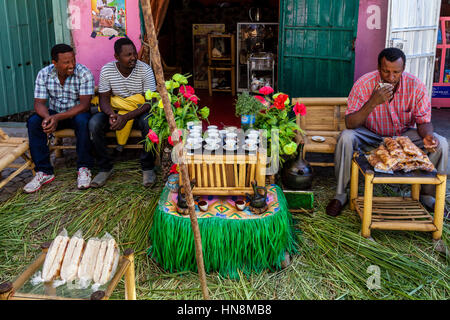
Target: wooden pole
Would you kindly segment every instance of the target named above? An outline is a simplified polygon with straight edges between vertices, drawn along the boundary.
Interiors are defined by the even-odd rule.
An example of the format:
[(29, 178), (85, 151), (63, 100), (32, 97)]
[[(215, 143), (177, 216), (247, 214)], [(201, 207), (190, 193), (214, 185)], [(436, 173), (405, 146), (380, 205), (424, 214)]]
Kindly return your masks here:
[[(178, 130), (176, 126), (172, 109), (167, 90), (165, 86), (165, 82), (161, 60), (151, 8), (150, 0), (140, 0), (143, 12), (147, 37), (149, 42), (151, 59), (157, 83), (157, 89), (162, 99), (165, 113), (171, 134)], [(206, 276), (203, 257), (201, 237), (200, 231), (195, 210), (195, 205), (191, 189), (187, 165), (183, 160), (179, 165), (184, 189), (186, 193), (186, 198), (194, 237), (196, 253), (196, 258), (198, 270), (203, 296), (205, 300), (209, 299), (209, 294), (206, 282)], [(179, 151), (179, 158), (182, 159), (182, 148)], [(178, 143), (178, 141), (175, 141), (175, 148)]]
[(373, 190), (373, 183), (372, 183), (374, 176), (374, 171), (368, 170), (365, 174), (365, 185), (364, 200), (364, 204), (361, 235), (366, 238), (369, 238), (371, 233), (370, 231), (370, 227), (372, 219), (372, 212)]
[(355, 202), (353, 202), (357, 199), (358, 195), (358, 186), (359, 174), (359, 170), (358, 166), (356, 162), (353, 157), (351, 167), (351, 173), (350, 194), (350, 200), (349, 205), (351, 210), (355, 210)]

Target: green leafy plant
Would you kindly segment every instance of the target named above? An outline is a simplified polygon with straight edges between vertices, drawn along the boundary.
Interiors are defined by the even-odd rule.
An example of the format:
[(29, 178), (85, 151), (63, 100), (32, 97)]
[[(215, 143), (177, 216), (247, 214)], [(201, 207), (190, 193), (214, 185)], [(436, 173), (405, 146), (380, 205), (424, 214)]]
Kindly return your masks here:
[(235, 112), (236, 116), (249, 115), (253, 115), (260, 111), (261, 110), (263, 106), (252, 96), (247, 92), (244, 92), (240, 94), (239, 93), (236, 101), (236, 105)]
[(272, 143), (275, 142), (274, 132), (278, 132), (278, 151), (280, 164), (284, 162), (285, 158), (296, 155), (297, 149), (295, 138), (298, 132), (303, 135), (303, 130), (296, 124), (296, 114), (306, 115), (306, 109), (304, 105), (297, 103), (292, 105), (288, 95), (283, 93), (277, 93), (273, 94), (274, 90), (267, 86), (260, 89), (259, 92), (262, 96), (258, 95), (252, 98), (260, 104), (263, 108), (256, 114), (255, 128), (259, 129), (263, 129), (267, 137), (268, 146), (267, 146), (269, 155), (271, 155), (272, 147)]
[[(210, 111), (208, 107), (199, 108), (198, 103), (199, 99), (195, 94), (195, 90), (191, 86), (187, 85), (189, 76), (185, 76), (180, 74), (175, 74), (172, 78), (165, 83), (177, 127), (180, 129), (185, 129), (188, 122), (193, 121), (208, 120)], [(146, 93), (145, 98), (151, 105), (148, 118), (148, 122), (150, 129), (145, 141), (145, 146), (146, 150), (156, 151), (160, 152), (161, 148), (162, 142), (167, 141), (172, 144), (170, 137), (170, 131), (164, 110), (163, 103), (160, 94), (149, 90)]]

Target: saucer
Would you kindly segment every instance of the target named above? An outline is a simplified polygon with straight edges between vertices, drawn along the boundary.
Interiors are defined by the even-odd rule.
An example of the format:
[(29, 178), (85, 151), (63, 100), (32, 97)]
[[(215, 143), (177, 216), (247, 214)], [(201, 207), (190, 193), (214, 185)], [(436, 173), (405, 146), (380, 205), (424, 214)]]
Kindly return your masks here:
[(217, 144), (212, 146), (210, 145), (205, 145), (204, 147), (205, 149), (210, 151), (217, 150), (219, 147), (219, 145)]
[(230, 151), (234, 151), (237, 150), (237, 145), (230, 146), (225, 144), (224, 146), (224, 150)]
[(310, 138), (312, 139), (310, 140), (313, 140), (315, 142), (324, 142), (325, 140), (325, 138), (321, 136), (314, 136)]
[(245, 145), (243, 146), (244, 150), (249, 151), (256, 151), (258, 147), (257, 145), (251, 145), (253, 146)]

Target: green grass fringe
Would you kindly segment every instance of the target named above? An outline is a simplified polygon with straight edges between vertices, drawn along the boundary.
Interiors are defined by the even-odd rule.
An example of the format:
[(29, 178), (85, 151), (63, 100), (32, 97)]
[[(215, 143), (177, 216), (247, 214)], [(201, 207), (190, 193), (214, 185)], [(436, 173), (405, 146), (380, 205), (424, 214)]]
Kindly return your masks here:
[[(226, 219), (218, 217), (206, 218), (199, 218), (198, 221), (201, 234), (205, 268), (206, 272), (219, 272), (222, 276), (234, 279), (239, 278), (239, 271), (248, 276), (253, 272), (259, 273), (267, 269), (273, 271), (281, 269), (281, 264), (285, 257), (285, 253), (294, 254), (298, 252), (298, 246), (294, 232), (292, 217), (288, 209), (286, 200), (281, 189), (277, 186), (277, 193), (280, 209), (277, 213), (258, 219)], [(197, 272), (197, 265), (195, 256), (195, 247), (190, 219), (162, 212), (162, 205), (167, 197), (168, 190), (165, 189), (161, 196), (159, 205), (154, 214), (152, 227), (149, 234), (152, 245), (148, 250), (148, 254), (167, 271), (172, 272), (188, 271)]]

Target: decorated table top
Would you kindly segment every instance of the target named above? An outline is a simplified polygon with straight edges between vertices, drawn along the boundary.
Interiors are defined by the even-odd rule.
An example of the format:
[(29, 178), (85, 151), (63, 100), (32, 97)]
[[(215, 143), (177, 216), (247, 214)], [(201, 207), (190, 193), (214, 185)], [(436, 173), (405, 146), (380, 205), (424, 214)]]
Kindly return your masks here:
[[(280, 209), (280, 203), (277, 192), (278, 186), (273, 184), (266, 186), (267, 190), (267, 197), (266, 201), (268, 206), (267, 211), (260, 215), (252, 213), (249, 206), (251, 201), (245, 196), (214, 196), (210, 195), (200, 196), (198, 200), (195, 204), (195, 208), (198, 218), (210, 218), (215, 217), (227, 219), (254, 219), (266, 217), (277, 213)], [(165, 192), (162, 197), (162, 211), (168, 214), (189, 218), (189, 215), (182, 215), (177, 212), (177, 205), (178, 193), (169, 192)], [(208, 207), (207, 211), (201, 211), (197, 203), (203, 200), (208, 203)], [(235, 202), (242, 199), (245, 203), (244, 210), (241, 211), (236, 208)]]

